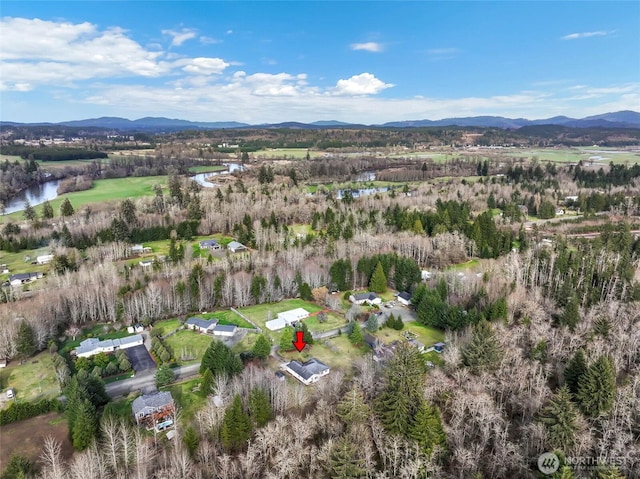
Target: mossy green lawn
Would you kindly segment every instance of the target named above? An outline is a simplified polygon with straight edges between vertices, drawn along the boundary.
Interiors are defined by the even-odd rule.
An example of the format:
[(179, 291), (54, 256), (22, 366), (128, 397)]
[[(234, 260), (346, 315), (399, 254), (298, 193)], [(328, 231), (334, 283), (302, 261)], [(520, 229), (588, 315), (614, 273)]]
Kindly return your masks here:
[[(0, 385), (3, 389), (10, 388), (14, 388), (16, 395), (16, 400), (25, 401), (34, 401), (45, 398), (54, 398), (60, 395), (60, 388), (56, 377), (52, 359), (50, 353), (45, 351), (34, 356), (26, 360), (24, 364), (20, 364), (17, 360), (12, 361), (6, 368), (0, 369)], [(6, 407), (10, 404), (8, 402), (3, 405)]]

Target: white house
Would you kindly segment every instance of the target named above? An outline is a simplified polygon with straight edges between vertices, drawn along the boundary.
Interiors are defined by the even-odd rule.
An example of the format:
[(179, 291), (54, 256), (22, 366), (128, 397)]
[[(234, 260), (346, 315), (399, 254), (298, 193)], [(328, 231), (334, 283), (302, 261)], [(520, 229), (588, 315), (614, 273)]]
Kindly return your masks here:
[(155, 428), (159, 431), (165, 429), (173, 424), (175, 417), (175, 404), (170, 392), (161, 391), (153, 394), (140, 396), (133, 401), (132, 406), (132, 412), (138, 425), (145, 425), (150, 429)]
[(214, 330), (218, 323), (216, 319), (207, 320), (195, 317), (191, 317), (185, 322), (185, 326), (189, 329), (195, 330), (207, 334), (212, 334)]
[(426, 281), (432, 278), (432, 272), (425, 270), (421, 270), (421, 277), (422, 281)]
[(241, 251), (246, 251), (247, 247), (240, 243), (236, 241), (231, 241), (227, 246), (228, 250), (234, 253)]
[(141, 333), (144, 331), (144, 327), (143, 325), (138, 323), (132, 326), (127, 327), (127, 331), (130, 333)]
[(353, 303), (360, 305), (366, 304), (373, 305), (378, 305), (382, 303), (382, 299), (374, 292), (369, 292), (365, 293), (362, 293), (350, 296), (349, 300)]
[(11, 286), (18, 286), (32, 282), (43, 277), (43, 273), (39, 272), (33, 272), (31, 273), (22, 273), (11, 275), (9, 277), (9, 282)]
[(103, 352), (108, 353), (120, 349), (125, 349), (140, 345), (144, 342), (143, 337), (139, 334), (116, 339), (99, 340), (98, 338), (89, 338), (81, 342), (79, 347), (74, 350), (77, 357), (89, 357)]
[(135, 255), (139, 255), (143, 253), (144, 252), (144, 248), (142, 244), (136, 244), (131, 246), (131, 254)]
[(411, 298), (412, 296), (410, 293), (406, 292), (402, 292), (398, 294), (397, 299), (400, 303), (406, 306), (409, 306), (411, 302)]
[(230, 337), (236, 334), (238, 327), (239, 326), (233, 325), (223, 325), (217, 324), (213, 330), (213, 335), (218, 336)]
[(209, 239), (207, 240), (203, 240), (199, 242), (199, 247), (202, 249), (206, 249), (217, 250), (221, 249), (221, 246), (216, 239)]
[(289, 326), (293, 323), (306, 318), (309, 317), (309, 312), (302, 308), (295, 308), (297, 309), (289, 310), (284, 312), (278, 313), (277, 318), (266, 322), (265, 325), (269, 330), (274, 331), (282, 329), (287, 326)]
[(285, 369), (294, 377), (306, 385), (317, 382), (320, 378), (329, 374), (331, 369), (325, 364), (315, 358), (311, 358), (308, 362), (302, 363), (296, 360), (291, 361), (285, 365)]
[(55, 256), (52, 254), (48, 254), (46, 255), (42, 255), (37, 257), (36, 260), (37, 264), (41, 265), (50, 263), (54, 258)]

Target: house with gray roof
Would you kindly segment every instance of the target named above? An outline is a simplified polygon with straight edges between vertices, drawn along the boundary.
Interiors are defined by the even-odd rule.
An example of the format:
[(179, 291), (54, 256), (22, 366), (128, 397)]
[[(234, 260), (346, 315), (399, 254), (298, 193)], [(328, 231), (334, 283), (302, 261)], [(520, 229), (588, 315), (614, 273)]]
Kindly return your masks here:
[(376, 305), (381, 304), (382, 300), (376, 293), (372, 292), (367, 292), (351, 295), (349, 299), (352, 303), (360, 305), (367, 304), (372, 305)]
[(9, 276), (9, 282), (11, 286), (18, 286), (32, 282), (43, 277), (43, 272), (32, 272), (30, 273), (20, 273)]
[(185, 322), (185, 326), (189, 329), (195, 330), (207, 334), (212, 334), (215, 328), (218, 323), (218, 319), (213, 319), (207, 320), (195, 317), (191, 317)]
[(199, 242), (199, 247), (202, 249), (206, 249), (217, 250), (221, 249), (221, 246), (217, 240), (213, 239), (206, 239), (208, 240), (203, 240)]
[(285, 369), (294, 377), (306, 385), (317, 382), (320, 378), (329, 374), (331, 369), (329, 367), (318, 359), (312, 358), (309, 361), (302, 363), (296, 360), (291, 361), (285, 365)]
[(137, 335), (128, 336), (121, 338), (101, 340), (97, 338), (90, 338), (83, 340), (74, 352), (77, 357), (90, 357), (102, 352), (107, 353), (115, 351), (119, 349), (125, 349), (140, 345), (143, 345), (144, 340), (141, 334), (135, 334)]
[(153, 394), (139, 396), (132, 402), (132, 412), (138, 425), (144, 425), (148, 428), (164, 429), (168, 425), (173, 424), (175, 413), (175, 404), (170, 392), (161, 391)]
[(236, 241), (231, 241), (227, 246), (228, 250), (234, 253), (241, 251), (246, 251), (247, 247), (244, 245)]
[(234, 325), (225, 325), (217, 324), (213, 330), (213, 334), (216, 336), (223, 336), (230, 337), (236, 334), (237, 330), (238, 330), (238, 326)]

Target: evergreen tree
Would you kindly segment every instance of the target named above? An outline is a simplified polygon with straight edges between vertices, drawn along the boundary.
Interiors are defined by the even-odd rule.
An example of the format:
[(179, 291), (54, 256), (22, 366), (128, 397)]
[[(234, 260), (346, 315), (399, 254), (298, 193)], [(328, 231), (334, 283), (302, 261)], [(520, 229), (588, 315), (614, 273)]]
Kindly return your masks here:
[(363, 341), (363, 335), (361, 327), (356, 321), (353, 326), (353, 330), (352, 331), (349, 335), (349, 339), (352, 344), (356, 346), (359, 346)]
[(423, 400), (420, 407), (415, 416), (409, 430), (409, 437), (417, 442), (423, 452), (430, 457), (435, 447), (446, 448), (446, 434), (443, 427), (439, 411), (436, 406), (430, 406), (427, 402)]
[(253, 353), (256, 358), (263, 359), (267, 358), (270, 354), (271, 350), (271, 345), (268, 339), (264, 335), (260, 335), (257, 339), (255, 344), (253, 348)]
[(581, 347), (576, 352), (567, 365), (564, 373), (565, 379), (565, 383), (570, 393), (575, 396), (578, 392), (579, 383), (582, 377), (586, 372), (588, 368), (586, 362), (584, 351)]
[(363, 460), (359, 458), (358, 450), (352, 442), (347, 438), (343, 437), (336, 442), (331, 454), (329, 466), (329, 472), (331, 479), (347, 479), (364, 478), (366, 474), (365, 464)]
[(156, 386), (159, 388), (165, 386), (169, 384), (175, 380), (175, 374), (170, 367), (165, 365), (166, 366), (160, 366), (156, 372), (155, 377)]
[(556, 473), (551, 476), (554, 479), (576, 479), (576, 477), (572, 470), (570, 466), (564, 465)]
[(309, 330), (307, 325), (303, 322), (302, 321), (298, 321), (296, 325), (295, 331), (302, 331), (303, 333), (303, 341), (310, 345), (314, 343), (314, 340), (312, 335)]
[(576, 327), (580, 320), (578, 299), (573, 295), (569, 300), (565, 308), (561, 317), (561, 325), (568, 327), (570, 331), (574, 331)]
[(60, 207), (60, 212), (61, 216), (66, 217), (71, 216), (73, 215), (75, 211), (69, 199), (65, 198)]
[(203, 374), (207, 369), (211, 370), (214, 377), (218, 376), (222, 374), (229, 376), (233, 376), (241, 372), (243, 368), (242, 362), (239, 356), (233, 353), (230, 348), (223, 343), (218, 341), (212, 341), (205, 353), (202, 360), (199, 373)]
[(129, 199), (125, 199), (120, 206), (120, 214), (124, 222), (131, 227), (137, 224), (136, 208), (133, 202)]
[(28, 221), (34, 221), (37, 219), (37, 215), (35, 210), (28, 199), (27, 199), (24, 204), (23, 217)]
[(378, 397), (376, 403), (376, 410), (386, 430), (392, 434), (407, 434), (414, 417), (418, 410), (422, 400), (425, 376), (425, 363), (417, 349), (403, 342), (396, 350), (394, 357), (389, 360), (384, 369), (384, 389)]
[(22, 320), (19, 327), (18, 331), (16, 348), (18, 353), (19, 354), (24, 357), (27, 358), (33, 355), (36, 351), (36, 342), (35, 335), (33, 329), (30, 324), (23, 320)]
[(559, 449), (566, 453), (570, 451), (574, 443), (575, 436), (579, 430), (579, 412), (571, 401), (571, 395), (569, 390), (566, 386), (562, 386), (551, 399), (548, 405), (543, 408), (540, 414), (539, 420), (545, 426), (549, 440), (549, 445), (554, 449)]
[(232, 404), (226, 409), (222, 423), (220, 434), (222, 444), (228, 451), (238, 451), (243, 449), (246, 445), (251, 435), (252, 430), (250, 418), (244, 410), (242, 405), (242, 401), (239, 395), (235, 395)]
[(249, 409), (250, 415), (256, 427), (260, 428), (267, 424), (273, 417), (272, 407), (267, 392), (261, 388), (255, 388), (251, 390), (249, 398)]
[(194, 457), (198, 447), (200, 439), (196, 430), (192, 426), (188, 426), (185, 431), (182, 439), (187, 451), (191, 457)]
[(462, 351), (463, 364), (470, 369), (472, 373), (478, 374), (484, 371), (491, 371), (497, 368), (504, 354), (503, 349), (496, 337), (493, 329), (490, 324), (486, 320), (477, 324), (474, 328), (470, 342)]
[(386, 292), (387, 288), (387, 281), (382, 264), (379, 261), (376, 266), (370, 281), (369, 286), (370, 291), (377, 293), (382, 293)]
[(282, 331), (280, 338), (280, 342), (279, 344), (280, 350), (285, 351), (290, 351), (294, 349), (293, 343), (294, 339), (294, 334), (295, 330), (291, 327), (285, 327)]
[(625, 479), (624, 475), (620, 473), (619, 469), (615, 466), (611, 466), (609, 467), (601, 468), (597, 473), (596, 479)]
[(371, 414), (371, 409), (365, 400), (362, 390), (355, 384), (344, 396), (337, 405), (337, 413), (341, 420), (348, 425), (357, 424), (362, 424), (367, 422)]
[(54, 212), (53, 208), (48, 200), (43, 203), (42, 215), (43, 219), (52, 219), (54, 216)]
[(610, 410), (613, 406), (616, 389), (616, 373), (611, 359), (604, 355), (602, 355), (589, 367), (587, 371), (579, 380), (577, 397), (581, 410), (587, 415), (591, 417), (595, 417)]
[(370, 332), (376, 332), (379, 328), (379, 323), (378, 318), (376, 314), (371, 314), (367, 320), (365, 326), (366, 330)]
[(214, 382), (214, 377), (212, 372), (210, 369), (206, 369), (202, 375), (200, 382), (200, 387), (199, 392), (201, 396), (205, 397), (213, 392)]
[(300, 298), (307, 301), (312, 301), (313, 299), (312, 291), (308, 283), (304, 282), (300, 285), (299, 290)]
[(72, 431), (72, 441), (74, 449), (79, 450), (83, 450), (90, 446), (97, 435), (98, 429), (98, 420), (97, 413), (95, 408), (87, 398), (80, 403), (76, 413)]

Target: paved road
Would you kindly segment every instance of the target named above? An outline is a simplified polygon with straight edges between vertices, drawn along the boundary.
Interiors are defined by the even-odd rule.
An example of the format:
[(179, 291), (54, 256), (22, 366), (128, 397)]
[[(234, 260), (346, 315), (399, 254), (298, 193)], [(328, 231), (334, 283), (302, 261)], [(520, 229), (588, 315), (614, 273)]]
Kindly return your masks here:
[[(139, 372), (135, 377), (111, 383), (106, 385), (106, 392), (112, 398), (116, 398), (121, 396), (125, 396), (135, 391), (141, 390), (146, 393), (148, 393), (156, 391), (155, 378), (156, 369)], [(196, 363), (184, 366), (173, 369), (176, 376), (176, 380), (189, 378), (198, 374), (200, 363)]]

